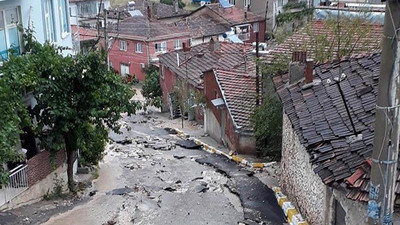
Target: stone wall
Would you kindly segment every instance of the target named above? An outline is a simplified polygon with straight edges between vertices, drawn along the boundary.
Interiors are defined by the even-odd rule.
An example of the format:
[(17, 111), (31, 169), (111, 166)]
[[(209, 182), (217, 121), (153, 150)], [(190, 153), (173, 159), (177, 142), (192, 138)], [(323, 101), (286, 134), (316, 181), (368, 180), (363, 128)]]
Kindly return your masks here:
[(329, 199), (327, 199), (326, 187), (322, 182), (319, 176), (314, 173), (313, 168), (314, 168), (309, 162), (309, 155), (304, 147), (300, 142), (292, 127), (289, 119), (284, 113), (283, 118), (282, 157), (281, 166), (282, 170), (280, 180), (280, 184), (284, 193), (288, 196), (290, 201), (295, 204), (303, 216), (305, 216), (310, 225), (319, 225), (326, 224), (327, 218), (327, 205), (329, 205)]

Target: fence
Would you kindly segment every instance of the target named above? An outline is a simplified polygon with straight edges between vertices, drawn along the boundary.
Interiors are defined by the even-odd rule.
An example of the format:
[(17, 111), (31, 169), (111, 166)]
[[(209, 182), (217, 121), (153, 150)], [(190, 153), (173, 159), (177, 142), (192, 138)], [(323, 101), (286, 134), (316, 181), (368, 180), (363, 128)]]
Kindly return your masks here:
[(10, 171), (9, 179), (9, 183), (1, 188), (0, 191), (0, 207), (14, 198), (27, 189), (28, 189), (27, 165), (20, 165)]

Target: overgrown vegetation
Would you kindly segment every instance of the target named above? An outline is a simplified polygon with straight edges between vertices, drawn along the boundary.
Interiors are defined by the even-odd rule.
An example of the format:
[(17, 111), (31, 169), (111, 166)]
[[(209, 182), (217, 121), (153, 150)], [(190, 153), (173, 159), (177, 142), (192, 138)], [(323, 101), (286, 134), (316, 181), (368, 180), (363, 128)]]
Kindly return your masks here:
[[(0, 135), (1, 143), (5, 148), (0, 148), (0, 154), (5, 155), (0, 160), (16, 159), (15, 152), (16, 143), (20, 140), (15, 136), (20, 133), (22, 121), (32, 121), (34, 117), (36, 121), (35, 132), (40, 139), (40, 143), (47, 151), (54, 152), (65, 149), (67, 153), (67, 168), (69, 190), (73, 191), (74, 187), (73, 176), (73, 162), (74, 154), (78, 149), (82, 149), (83, 154), (87, 156), (87, 163), (95, 163), (101, 156), (107, 136), (108, 127), (117, 133), (120, 126), (118, 122), (124, 112), (129, 114), (134, 113), (138, 107), (138, 103), (130, 100), (135, 93), (131, 88), (123, 83), (117, 74), (107, 69), (105, 52), (90, 52), (84, 55), (70, 56), (64, 57), (60, 54), (63, 50), (48, 43), (42, 44), (38, 43), (29, 32), (24, 35), (26, 53), (17, 57), (12, 56), (1, 68), (2, 77), (0, 85), (1, 97), (7, 107), (1, 107), (0, 115), (2, 115), (0, 124), (6, 124), (5, 133)], [(37, 101), (29, 118), (22, 101), (23, 90), (30, 90)], [(5, 114), (12, 123), (3, 122), (6, 118)]]
[[(306, 25), (306, 32), (308, 35), (312, 44), (301, 46), (299, 50), (305, 50), (315, 56), (314, 61), (321, 62), (330, 61), (336, 59), (340, 59), (345, 56), (350, 56), (356, 47), (360, 50), (369, 50), (366, 48), (371, 48), (370, 40), (367, 40), (368, 35), (371, 35), (372, 26), (374, 26), (367, 21), (368, 14), (364, 14), (360, 11), (360, 16), (356, 17), (346, 17), (342, 16), (339, 21), (334, 17), (330, 17), (324, 21), (324, 29), (330, 32), (318, 32), (312, 28), (312, 24)], [(313, 47), (308, 49), (307, 49), (309, 45)], [(380, 46), (379, 42), (375, 45)]]
[(145, 103), (143, 104), (143, 108), (146, 112), (148, 106), (153, 106), (159, 108), (161, 108), (162, 104), (162, 92), (160, 84), (159, 73), (158, 67), (152, 66), (145, 70), (145, 80), (144, 80), (141, 92), (144, 98), (145, 98)]
[(313, 8), (308, 8), (306, 2), (294, 2), (290, 1), (285, 5), (283, 7), (284, 12), (281, 12), (276, 18), (279, 25), (282, 25), (286, 23), (295, 21), (296, 20), (302, 20), (306, 17), (311, 15), (313, 12)]
[[(173, 5), (174, 1), (175, 0), (160, 0), (160, 4), (161, 3), (169, 5)], [(178, 7), (182, 9), (183, 8), (187, 5), (181, 0), (178, 0)]]
[(279, 99), (273, 95), (264, 95), (262, 103), (259, 107), (255, 109), (250, 119), (253, 129), (259, 156), (266, 157), (272, 160), (280, 160), (281, 156), (282, 130), (282, 107)]
[(56, 199), (63, 198), (66, 196), (64, 188), (64, 179), (63, 179), (56, 174), (55, 175), (53, 179), (53, 185), (54, 185), (52, 190), (48, 189), (46, 194), (43, 197), (44, 200), (52, 200)]

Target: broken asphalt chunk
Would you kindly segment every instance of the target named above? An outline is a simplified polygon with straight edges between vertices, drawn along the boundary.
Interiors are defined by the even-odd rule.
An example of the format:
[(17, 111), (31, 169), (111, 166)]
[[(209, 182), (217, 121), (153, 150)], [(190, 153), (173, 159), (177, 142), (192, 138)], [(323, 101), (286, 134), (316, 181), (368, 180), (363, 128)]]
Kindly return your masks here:
[(203, 146), (197, 144), (192, 140), (179, 140), (176, 142), (176, 146), (177, 145), (181, 147), (188, 149), (199, 149)]

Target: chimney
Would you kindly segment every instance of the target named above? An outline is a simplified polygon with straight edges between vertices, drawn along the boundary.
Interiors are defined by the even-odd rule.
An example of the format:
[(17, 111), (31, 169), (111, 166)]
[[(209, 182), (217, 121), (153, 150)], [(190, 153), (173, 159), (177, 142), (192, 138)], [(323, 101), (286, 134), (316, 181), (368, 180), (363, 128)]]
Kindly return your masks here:
[(290, 84), (295, 83), (300, 80), (305, 76), (306, 62), (306, 56), (307, 56), (305, 51), (294, 51), (292, 54), (292, 61), (290, 62), (289, 69), (289, 80)]
[(314, 66), (313, 59), (306, 59), (306, 63), (305, 76), (305, 80), (306, 84), (312, 83), (313, 81), (313, 68)]
[(178, 13), (179, 7), (179, 5), (178, 0), (173, 0), (174, 12), (177, 13)]
[(188, 47), (186, 43), (182, 43), (183, 52), (186, 52), (190, 51), (190, 47)]
[(219, 44), (218, 39), (217, 37), (217, 41), (214, 41), (214, 38), (211, 38), (209, 42), (209, 50), (210, 52), (214, 52), (219, 48)]
[(151, 18), (151, 10), (149, 5), (147, 5), (147, 15), (149, 21)]

